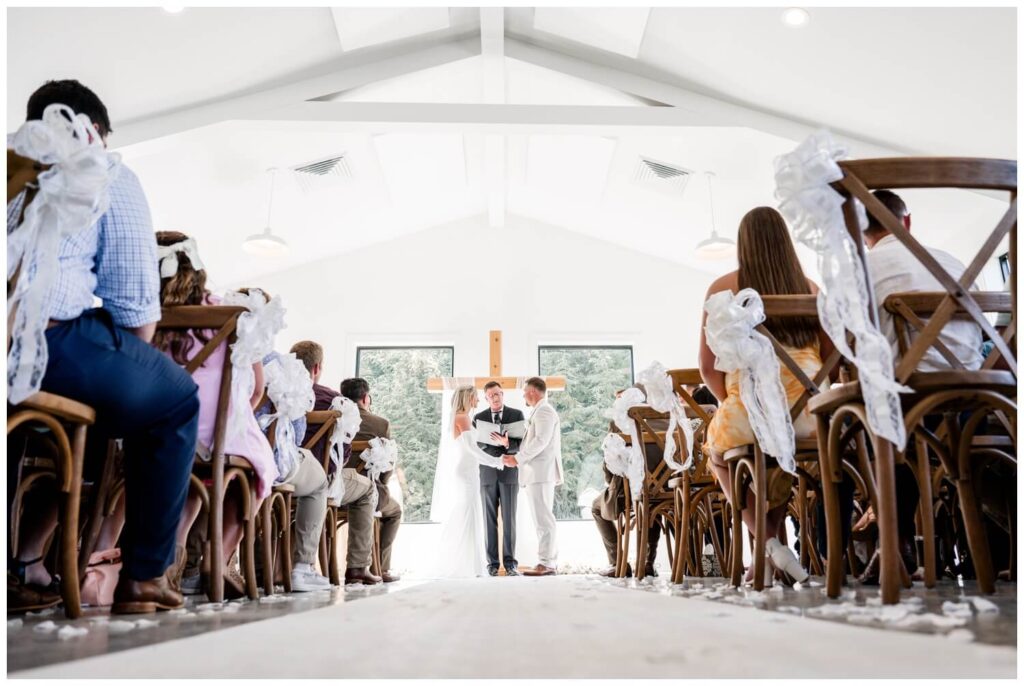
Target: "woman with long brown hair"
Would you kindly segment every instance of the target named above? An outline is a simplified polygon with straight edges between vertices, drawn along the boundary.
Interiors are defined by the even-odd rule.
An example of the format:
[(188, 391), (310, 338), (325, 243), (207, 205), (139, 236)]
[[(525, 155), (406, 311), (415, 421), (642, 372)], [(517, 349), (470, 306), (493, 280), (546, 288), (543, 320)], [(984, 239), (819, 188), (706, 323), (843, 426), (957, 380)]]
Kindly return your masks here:
[[(161, 306), (166, 307), (189, 305), (217, 305), (221, 300), (206, 289), (207, 276), (194, 241), (181, 232), (163, 231), (156, 234), (159, 249), (161, 278), (160, 290)], [(246, 413), (246, 423), (241, 432), (226, 431), (224, 453), (245, 458), (252, 466), (257, 478), (256, 491), (259, 502), (268, 495), (279, 474), (269, 442), (260, 428), (252, 411)], [(228, 349), (224, 341), (191, 376), (197, 386), (200, 404), (198, 435), (199, 451), (212, 448), (215, 423), (224, 364)], [(229, 488), (224, 507), (223, 536), (225, 592), (229, 596), (241, 596), (244, 592), (244, 585), (233, 556), (242, 536), (241, 500), (235, 488)], [(214, 335), (213, 331), (197, 330), (181, 331), (159, 330), (154, 337), (153, 344), (180, 365), (186, 365)], [(198, 498), (189, 498), (178, 534), (178, 544), (182, 546), (199, 510)], [(253, 397), (246, 398), (230, 397), (230, 403), (244, 403), (254, 410), (263, 395), (262, 364), (256, 363), (253, 367), (256, 378)], [(180, 577), (184, 565), (177, 565), (175, 570)], [(260, 506), (257, 502), (252, 505), (254, 513)], [(203, 537), (198, 531), (193, 536)]]
[[(717, 293), (728, 290), (734, 294), (748, 287), (763, 295), (809, 295), (818, 293), (818, 286), (806, 277), (799, 262), (784, 219), (772, 207), (757, 207), (747, 213), (740, 222), (737, 244), (738, 269), (715, 280), (708, 289), (706, 299)], [(712, 468), (727, 498), (733, 503), (732, 484), (722, 455), (730, 449), (756, 442), (747, 413), (740, 396), (738, 371), (726, 373), (715, 369), (715, 355), (707, 344), (705, 329), (708, 314), (704, 311), (701, 328), (699, 363), (704, 382), (720, 403), (707, 428), (706, 449), (710, 450)], [(831, 341), (814, 318), (775, 319), (768, 317), (764, 325), (810, 378), (821, 369), (822, 361), (832, 350)], [(789, 490), (778, 489), (778, 493), (769, 494), (769, 510), (766, 517), (767, 547), (770, 563), (798, 582), (808, 577), (791, 550), (779, 542), (778, 537), (784, 522)], [(784, 364), (780, 365), (780, 375), (789, 403), (793, 404), (805, 389)], [(794, 423), (795, 436), (802, 439), (813, 435), (814, 426), (805, 410)], [(748, 495), (748, 506), (742, 510), (744, 522), (751, 531), (755, 527), (753, 493)], [(778, 480), (781, 485), (792, 484), (787, 480)], [(766, 565), (767, 574), (772, 565)]]

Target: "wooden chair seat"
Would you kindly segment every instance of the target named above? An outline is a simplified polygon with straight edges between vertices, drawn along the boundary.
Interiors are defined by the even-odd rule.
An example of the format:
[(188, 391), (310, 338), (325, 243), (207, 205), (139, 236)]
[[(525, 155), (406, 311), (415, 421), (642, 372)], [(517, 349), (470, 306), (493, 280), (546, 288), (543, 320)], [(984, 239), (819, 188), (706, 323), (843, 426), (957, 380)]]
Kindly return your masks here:
[(295, 485), (289, 484), (281, 483), (283, 484), (275, 484), (272, 489), (274, 493), (295, 493)]
[[(817, 461), (818, 457), (818, 445), (816, 437), (806, 439), (796, 439), (795, 443), (796, 449), (794, 458), (798, 461)], [(723, 458), (726, 462), (736, 461), (745, 457), (753, 457), (755, 450), (754, 444), (748, 444), (730, 449), (724, 453)], [(765, 456), (774, 463), (774, 460), (770, 456)]]
[[(916, 392), (900, 396), (905, 409), (915, 403), (918, 397), (924, 394), (969, 388), (994, 391), (1011, 396), (1016, 396), (1016, 381), (1012, 372), (1000, 370), (978, 370), (974, 371), (952, 371), (918, 372), (911, 375), (905, 384)], [(840, 385), (834, 385), (811, 399), (808, 403), (810, 412), (828, 414), (842, 405), (858, 400), (862, 396), (858, 380)]]
[(340, 503), (337, 499), (331, 498), (329, 499), (328, 500), (328, 507), (336, 508), (340, 508)]
[(45, 412), (72, 423), (90, 425), (95, 422), (95, 410), (87, 405), (62, 396), (40, 391), (20, 403), (17, 407), (21, 409), (30, 409)]

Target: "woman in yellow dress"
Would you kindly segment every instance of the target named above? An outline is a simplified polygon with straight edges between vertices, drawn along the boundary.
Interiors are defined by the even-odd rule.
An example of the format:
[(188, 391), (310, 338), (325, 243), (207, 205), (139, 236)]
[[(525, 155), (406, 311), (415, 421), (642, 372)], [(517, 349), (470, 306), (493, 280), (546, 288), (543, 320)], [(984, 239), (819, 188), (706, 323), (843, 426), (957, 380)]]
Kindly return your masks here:
[[(740, 221), (737, 244), (738, 269), (715, 280), (708, 289), (706, 299), (719, 292), (729, 290), (735, 294), (745, 288), (752, 288), (762, 295), (808, 295), (818, 293), (818, 286), (804, 275), (784, 220), (774, 208), (758, 207), (748, 212)], [(715, 369), (715, 355), (708, 346), (704, 328), (708, 317), (705, 311), (702, 319), (700, 345), (700, 370), (706, 386), (721, 401), (708, 426), (705, 448), (710, 451), (712, 469), (730, 503), (733, 503), (732, 487), (723, 455), (729, 449), (754, 443), (755, 439), (739, 390), (739, 372), (726, 373)], [(832, 349), (832, 343), (814, 317), (775, 319), (768, 317), (765, 326), (807, 375), (813, 378)], [(786, 512), (787, 493), (769, 494), (769, 510), (766, 517), (767, 549), (771, 563), (797, 581), (805, 580), (807, 575), (792, 551), (778, 540)], [(791, 406), (805, 390), (785, 365), (780, 364), (780, 377)], [(793, 424), (797, 439), (814, 436), (814, 424), (805, 409)], [(744, 522), (751, 531), (755, 527), (753, 493), (742, 513)]]

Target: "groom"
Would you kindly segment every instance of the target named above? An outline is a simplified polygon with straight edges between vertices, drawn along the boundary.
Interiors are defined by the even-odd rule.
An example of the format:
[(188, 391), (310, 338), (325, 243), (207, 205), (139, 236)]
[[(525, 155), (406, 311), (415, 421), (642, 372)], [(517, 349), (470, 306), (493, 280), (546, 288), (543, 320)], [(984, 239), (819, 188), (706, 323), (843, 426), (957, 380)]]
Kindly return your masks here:
[(556, 411), (546, 400), (546, 383), (542, 378), (532, 377), (525, 382), (524, 397), (527, 405), (533, 408), (525, 436), (516, 455), (504, 455), (505, 467), (519, 467), (519, 482), (527, 492), (537, 533), (539, 562), (536, 567), (522, 570), (525, 576), (547, 576), (556, 574), (557, 558), (556, 521), (553, 512), (555, 486), (563, 482), (560, 421)]
[[(480, 483), (485, 521), (487, 568), (490, 576), (497, 576), (499, 571), (497, 520), (499, 503), (503, 521), (503, 550), (502, 560), (507, 576), (519, 576), (515, 556), (516, 510), (519, 485), (517, 468), (500, 470), (490, 466), (480, 465)], [(484, 395), (490, 407), (474, 416), (474, 425), (479, 421), (506, 425), (525, 420), (521, 410), (504, 406), (503, 392), (499, 381), (489, 381), (484, 388)], [(483, 451), (495, 457), (501, 457), (506, 453), (515, 453), (521, 440), (492, 434), (492, 438), (502, 441), (502, 447), (481, 443), (477, 444)]]

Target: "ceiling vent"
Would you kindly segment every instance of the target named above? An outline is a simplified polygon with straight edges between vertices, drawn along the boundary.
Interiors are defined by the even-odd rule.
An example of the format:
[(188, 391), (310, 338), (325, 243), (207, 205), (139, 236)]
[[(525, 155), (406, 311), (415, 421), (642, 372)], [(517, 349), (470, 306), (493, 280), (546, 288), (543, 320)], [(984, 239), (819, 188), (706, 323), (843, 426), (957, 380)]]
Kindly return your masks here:
[(291, 170), (299, 185), (305, 193), (310, 193), (322, 189), (334, 187), (353, 178), (353, 174), (346, 155), (342, 154), (320, 159), (315, 161), (292, 167)]
[(689, 179), (693, 175), (693, 171), (644, 157), (640, 156), (634, 176), (634, 181), (637, 185), (677, 198), (681, 198), (684, 192)]

